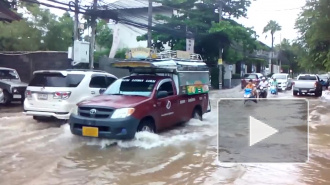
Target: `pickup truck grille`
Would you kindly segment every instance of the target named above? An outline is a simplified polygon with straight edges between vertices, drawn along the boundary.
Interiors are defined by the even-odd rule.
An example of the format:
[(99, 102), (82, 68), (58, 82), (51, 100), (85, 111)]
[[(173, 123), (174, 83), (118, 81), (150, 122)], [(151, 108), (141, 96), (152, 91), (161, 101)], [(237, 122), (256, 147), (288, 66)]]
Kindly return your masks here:
[[(98, 118), (102, 119), (109, 118), (111, 116), (114, 111), (114, 109), (108, 108), (92, 107), (79, 107), (78, 111), (80, 116), (84, 117), (93, 118)], [(95, 109), (92, 111), (90, 110)]]

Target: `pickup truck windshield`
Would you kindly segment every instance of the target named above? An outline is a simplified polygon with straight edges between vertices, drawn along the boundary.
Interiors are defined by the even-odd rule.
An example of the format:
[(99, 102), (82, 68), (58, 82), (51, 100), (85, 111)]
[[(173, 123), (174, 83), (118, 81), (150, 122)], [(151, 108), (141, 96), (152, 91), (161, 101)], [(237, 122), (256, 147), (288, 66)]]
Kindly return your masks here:
[(277, 79), (286, 79), (287, 77), (287, 75), (281, 74), (277, 74), (272, 76), (275, 77)]
[(151, 94), (154, 87), (156, 83), (156, 80), (150, 79), (141, 79), (130, 78), (126, 79), (119, 79), (109, 86), (107, 90), (103, 93), (109, 95), (127, 95), (144, 96), (149, 97)]
[(17, 73), (15, 72), (17, 71), (11, 70), (7, 70), (7, 69), (5, 70), (1, 69), (3, 70), (0, 70), (0, 79), (19, 79), (19, 77)]
[(317, 80), (316, 76), (304, 75), (305, 76), (300, 76), (299, 75), (298, 80), (311, 80), (316, 81)]

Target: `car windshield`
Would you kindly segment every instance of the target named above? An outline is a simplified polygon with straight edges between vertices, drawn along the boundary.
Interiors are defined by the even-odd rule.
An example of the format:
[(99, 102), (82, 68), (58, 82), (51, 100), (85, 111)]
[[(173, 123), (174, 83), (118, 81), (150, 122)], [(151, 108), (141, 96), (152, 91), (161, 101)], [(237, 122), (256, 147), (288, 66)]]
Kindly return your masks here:
[(300, 76), (299, 75), (298, 80), (317, 80), (316, 76), (304, 75), (305, 76)]
[(274, 78), (279, 79), (286, 79), (287, 77), (287, 75), (283, 74), (277, 74), (273, 75)]
[(80, 74), (69, 74), (66, 76), (64, 76), (60, 73), (36, 73), (30, 83), (29, 86), (44, 87), (77, 87), (80, 83), (84, 77), (86, 75)]
[(109, 95), (128, 95), (143, 96), (150, 97), (151, 94), (156, 82), (156, 80), (152, 79), (130, 78), (126, 78), (124, 79), (119, 79), (109, 86), (107, 90), (103, 93)]
[(14, 70), (6, 70), (8, 69), (4, 70), (2, 70), (4, 69), (0, 70), (0, 79), (19, 79), (19, 77), (16, 71)]
[(319, 76), (320, 79), (324, 80), (328, 80), (328, 77), (324, 75), (323, 76)]
[(257, 77), (257, 75), (255, 74), (246, 74), (245, 73), (244, 78), (249, 79), (256, 79)]

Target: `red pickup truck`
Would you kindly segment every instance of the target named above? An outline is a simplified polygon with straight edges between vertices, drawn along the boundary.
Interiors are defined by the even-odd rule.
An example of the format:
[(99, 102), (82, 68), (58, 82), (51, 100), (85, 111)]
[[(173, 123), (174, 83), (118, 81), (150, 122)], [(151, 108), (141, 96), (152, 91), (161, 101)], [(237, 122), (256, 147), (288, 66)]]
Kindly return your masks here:
[(134, 138), (136, 132), (143, 131), (156, 132), (170, 127), (178, 123), (185, 122), (196, 116), (201, 120), (203, 114), (211, 110), (210, 106), (208, 93), (202, 93), (193, 95), (183, 94), (179, 94), (179, 89), (172, 77), (168, 76), (148, 75), (132, 75), (118, 80), (111, 84), (107, 90), (103, 94), (87, 100), (80, 102), (77, 107), (72, 113), (69, 120), (71, 132), (76, 135), (116, 139), (130, 139)]

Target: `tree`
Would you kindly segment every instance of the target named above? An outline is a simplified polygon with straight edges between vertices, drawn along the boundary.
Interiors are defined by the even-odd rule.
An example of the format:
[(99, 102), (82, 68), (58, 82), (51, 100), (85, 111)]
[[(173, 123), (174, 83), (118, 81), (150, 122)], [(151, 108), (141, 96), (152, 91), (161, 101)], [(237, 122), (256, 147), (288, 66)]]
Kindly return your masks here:
[(271, 44), (272, 49), (273, 51), (274, 43), (274, 35), (277, 31), (281, 31), (281, 27), (276, 21), (270, 20), (265, 27), (264, 26), (263, 33), (265, 33), (270, 32), (272, 41)]
[(19, 8), (25, 8), (29, 11), (30, 15), (29, 19), (25, 18), (20, 21), (15, 21), (9, 24), (5, 23), (0, 23), (0, 50), (7, 51), (27, 51), (44, 50), (67, 51), (68, 47), (72, 45), (73, 21), (68, 12), (59, 18), (53, 14), (47, 9), (41, 9), (39, 5), (20, 2)]
[(296, 27), (300, 33), (300, 37), (298, 39), (298, 43), (304, 55), (304, 58), (300, 57), (299, 64), (303, 67), (307, 69), (316, 70), (330, 70), (330, 35), (329, 37), (330, 29), (330, 0), (307, 0), (306, 4), (304, 8), (296, 22)]

